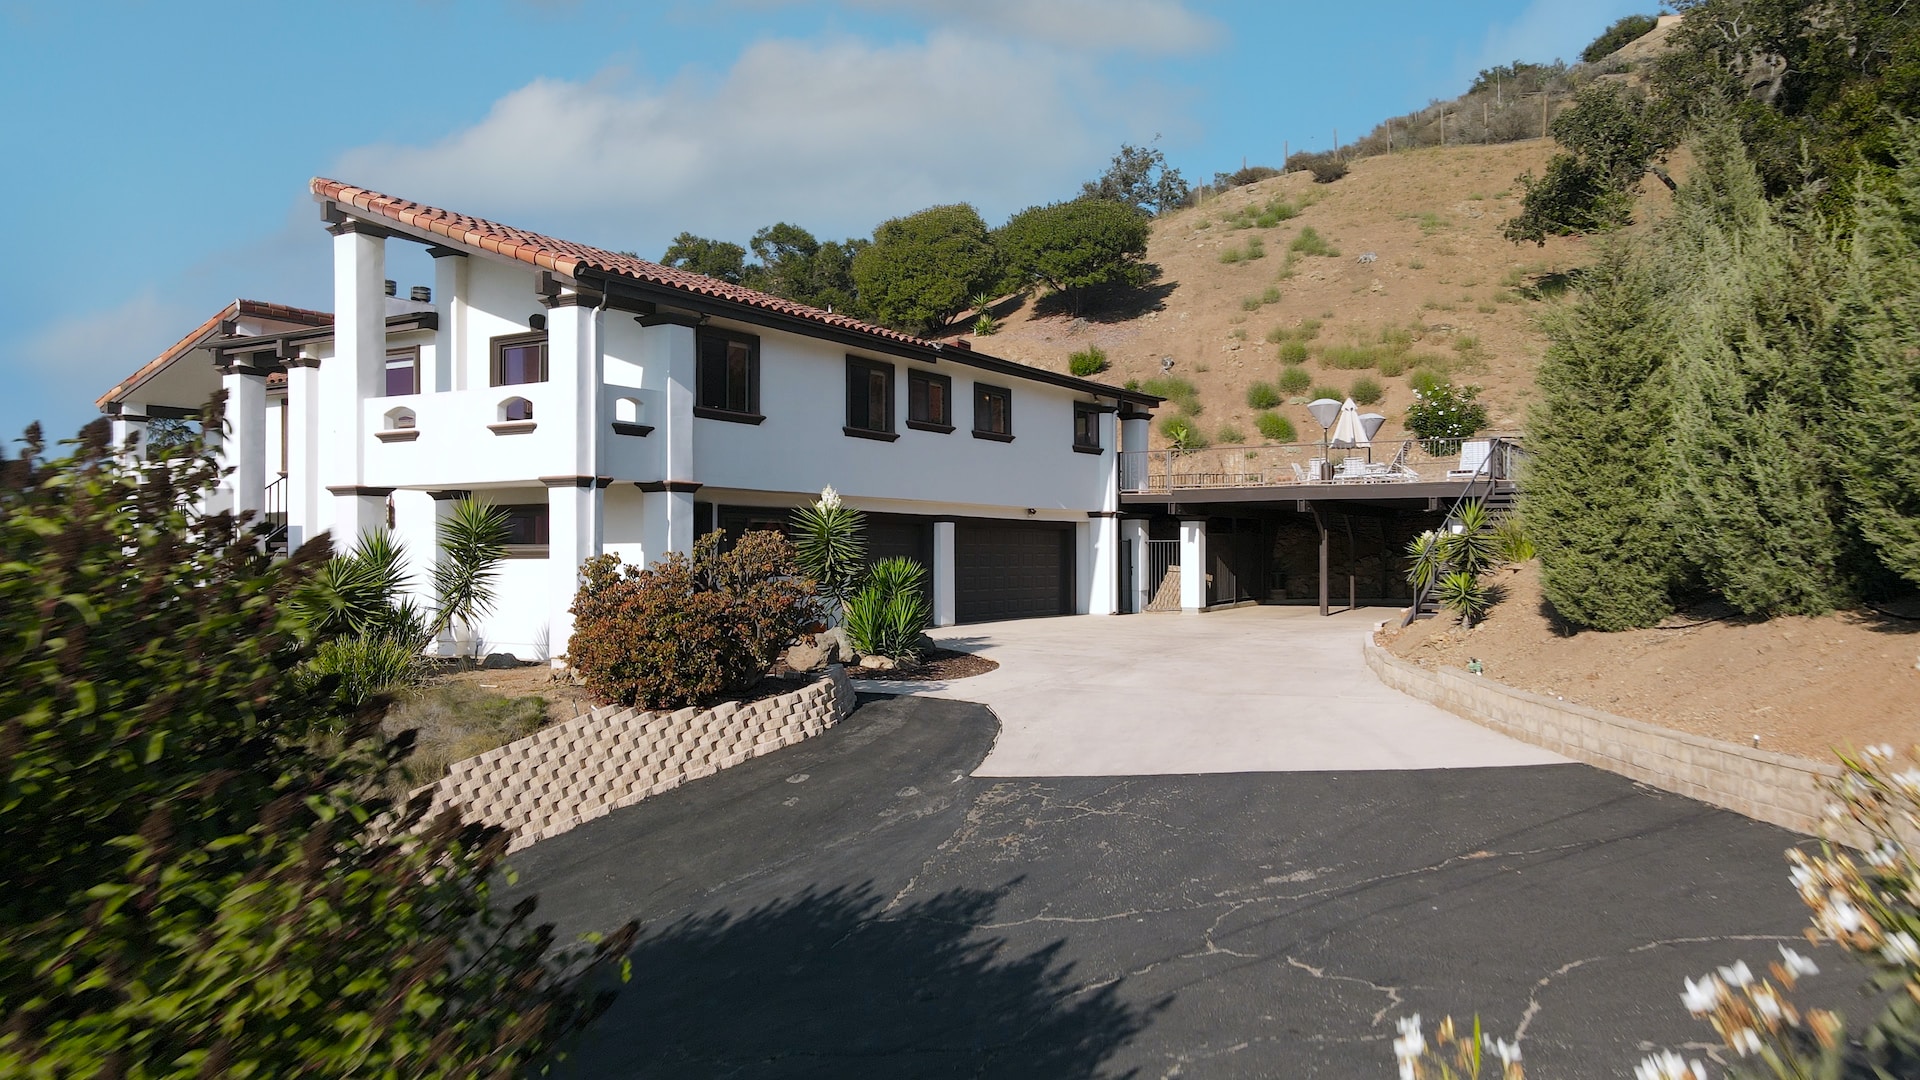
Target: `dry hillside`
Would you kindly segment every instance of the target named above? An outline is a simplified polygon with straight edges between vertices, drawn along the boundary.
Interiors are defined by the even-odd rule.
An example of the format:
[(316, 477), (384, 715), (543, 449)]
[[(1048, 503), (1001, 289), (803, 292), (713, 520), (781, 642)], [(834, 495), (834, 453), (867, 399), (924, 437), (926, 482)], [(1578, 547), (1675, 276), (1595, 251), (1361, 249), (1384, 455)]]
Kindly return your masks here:
[[(1387, 436), (1398, 435), (1413, 373), (1425, 367), (1484, 388), (1493, 431), (1522, 428), (1544, 339), (1535, 327), (1543, 283), (1589, 259), (1589, 240), (1556, 238), (1544, 248), (1514, 245), (1501, 237), (1502, 222), (1518, 210), (1517, 174), (1539, 170), (1555, 148), (1548, 139), (1508, 144), (1427, 149), (1355, 161), (1347, 178), (1322, 186), (1302, 171), (1235, 190), (1154, 221), (1148, 255), (1162, 276), (1131, 305), (1115, 302), (1077, 317), (1044, 298), (1004, 312), (1000, 330), (979, 348), (1056, 371), (1066, 371), (1070, 354), (1097, 344), (1110, 358), (1102, 381), (1153, 380), (1171, 357), (1171, 375), (1193, 382), (1202, 409), (1195, 422), (1215, 444), (1228, 427), (1260, 443), (1246, 395), (1250, 383), (1279, 380), (1283, 349), (1305, 347), (1312, 384), (1347, 391), (1362, 376), (1375, 380), (1385, 393), (1374, 409), (1388, 415)], [(1319, 436), (1304, 408), (1308, 393), (1293, 393), (1281, 407), (1303, 442)], [(1306, 229), (1311, 229), (1338, 254), (1289, 253)], [(1278, 203), (1298, 210), (1294, 217), (1261, 225), (1258, 216)], [(1641, 216), (1664, 202), (1665, 189), (1653, 183)], [(1245, 258), (1254, 241), (1264, 254)]]

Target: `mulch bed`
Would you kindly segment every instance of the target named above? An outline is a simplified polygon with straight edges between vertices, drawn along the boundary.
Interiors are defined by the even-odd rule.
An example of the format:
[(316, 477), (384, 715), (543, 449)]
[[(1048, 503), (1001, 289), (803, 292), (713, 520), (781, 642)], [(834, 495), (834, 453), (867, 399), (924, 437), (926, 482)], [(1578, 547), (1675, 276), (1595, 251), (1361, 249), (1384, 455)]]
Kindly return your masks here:
[(998, 668), (997, 662), (972, 654), (950, 650), (936, 649), (923, 654), (920, 660), (889, 671), (865, 669), (854, 666), (846, 668), (849, 678), (885, 682), (911, 682), (956, 680), (986, 673)]

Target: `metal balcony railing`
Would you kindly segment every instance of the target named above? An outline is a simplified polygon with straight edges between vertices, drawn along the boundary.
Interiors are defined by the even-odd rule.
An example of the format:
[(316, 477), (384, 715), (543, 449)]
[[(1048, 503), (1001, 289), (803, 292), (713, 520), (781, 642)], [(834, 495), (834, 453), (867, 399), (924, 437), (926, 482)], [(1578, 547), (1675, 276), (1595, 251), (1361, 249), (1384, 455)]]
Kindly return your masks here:
[(1126, 451), (1120, 454), (1120, 488), (1129, 494), (1161, 494), (1186, 490), (1362, 484), (1383, 484), (1462, 481), (1478, 476), (1509, 480), (1517, 467), (1520, 435), (1506, 434), (1457, 439), (1409, 439), (1378, 442), (1368, 450), (1326, 449), (1321, 442), (1248, 446), (1233, 445), (1191, 450)]

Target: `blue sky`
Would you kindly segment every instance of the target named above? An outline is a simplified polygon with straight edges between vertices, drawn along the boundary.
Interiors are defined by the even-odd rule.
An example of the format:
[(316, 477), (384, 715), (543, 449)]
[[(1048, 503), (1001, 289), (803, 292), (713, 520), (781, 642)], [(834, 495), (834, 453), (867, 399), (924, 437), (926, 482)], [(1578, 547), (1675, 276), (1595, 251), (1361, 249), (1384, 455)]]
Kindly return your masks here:
[[(941, 202), (970, 201), (994, 224), (1024, 206), (1070, 196), (1122, 143), (1155, 139), (1189, 179), (1280, 158), (1283, 144), (1317, 150), (1464, 87), (1475, 71), (1498, 62), (1572, 57), (1614, 18), (1657, 5), (1613, 0), (1372, 1), (1346, 4), (1188, 0), (629, 0), (400, 0), (315, 4), (166, 2), (85, 4), (0, 0), (0, 109), (9, 161), (0, 182), (15, 254), (0, 270), (0, 371), (15, 391), (0, 397), (0, 437), (10, 440), (32, 418), (63, 436), (93, 415), (92, 398), (236, 296), (330, 308), (329, 249), (305, 185), (316, 174), (652, 258), (682, 229), (744, 242), (757, 226), (788, 219), (825, 238), (868, 234), (880, 219)], [(403, 286), (431, 280), (425, 256), (398, 252), (388, 265)]]

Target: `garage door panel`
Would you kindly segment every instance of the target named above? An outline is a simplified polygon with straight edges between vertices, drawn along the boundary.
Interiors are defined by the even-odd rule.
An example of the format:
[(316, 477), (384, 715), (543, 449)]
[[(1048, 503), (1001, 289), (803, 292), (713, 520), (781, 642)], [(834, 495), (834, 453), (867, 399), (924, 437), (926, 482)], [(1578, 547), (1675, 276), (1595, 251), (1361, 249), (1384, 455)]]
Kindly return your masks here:
[(955, 541), (956, 619), (962, 623), (1071, 614), (1072, 528), (1029, 522), (965, 522), (956, 524)]

